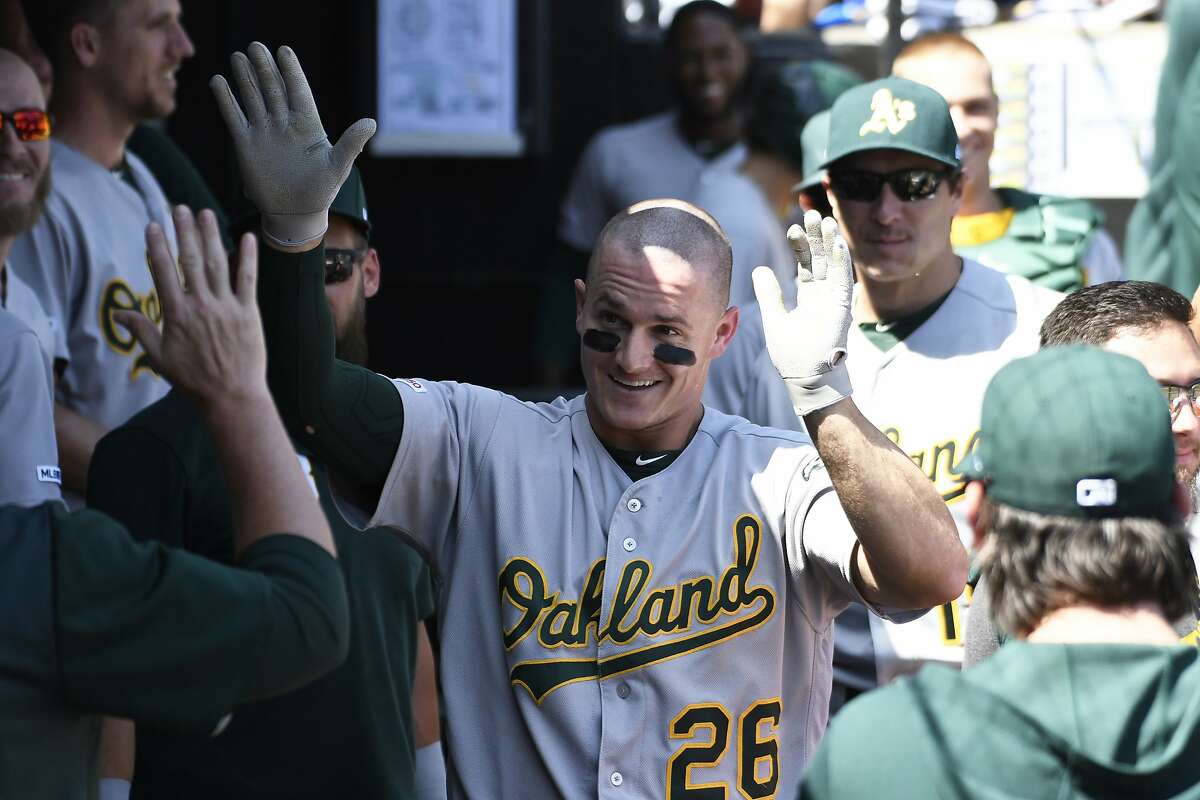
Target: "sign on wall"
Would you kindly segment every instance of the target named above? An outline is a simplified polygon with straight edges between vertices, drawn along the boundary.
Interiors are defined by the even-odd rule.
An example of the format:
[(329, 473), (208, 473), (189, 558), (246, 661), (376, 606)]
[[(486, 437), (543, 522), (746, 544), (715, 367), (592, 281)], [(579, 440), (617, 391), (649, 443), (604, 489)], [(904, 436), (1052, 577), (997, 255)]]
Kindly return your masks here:
[(378, 131), (370, 143), (373, 155), (485, 156), (518, 157), (524, 152), (524, 139), (517, 125), (517, 0), (378, 0)]

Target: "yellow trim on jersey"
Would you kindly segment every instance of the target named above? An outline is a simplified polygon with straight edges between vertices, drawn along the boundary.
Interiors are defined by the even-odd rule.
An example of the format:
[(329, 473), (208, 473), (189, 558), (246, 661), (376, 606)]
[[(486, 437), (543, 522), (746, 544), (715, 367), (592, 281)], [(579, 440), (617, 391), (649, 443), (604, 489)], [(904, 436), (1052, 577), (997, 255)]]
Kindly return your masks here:
[(999, 239), (1006, 233), (1015, 215), (1015, 208), (1006, 208), (999, 211), (953, 217), (950, 236), (952, 247), (964, 247), (980, 245)]

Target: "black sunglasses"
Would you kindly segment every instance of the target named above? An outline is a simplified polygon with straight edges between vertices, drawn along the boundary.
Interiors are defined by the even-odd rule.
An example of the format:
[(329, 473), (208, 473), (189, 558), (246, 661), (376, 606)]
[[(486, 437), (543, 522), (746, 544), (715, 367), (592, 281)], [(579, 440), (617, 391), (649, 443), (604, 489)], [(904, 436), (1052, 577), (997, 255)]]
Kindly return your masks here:
[(362, 262), (367, 252), (365, 249), (334, 249), (326, 248), (325, 253), (325, 284), (339, 283), (349, 279), (353, 272), (353, 268)]
[(829, 171), (830, 186), (839, 199), (861, 202), (873, 202), (879, 198), (885, 182), (899, 199), (906, 202), (928, 199), (934, 195), (942, 182), (957, 175), (955, 171), (939, 171), (924, 169), (909, 169), (883, 174), (862, 170), (838, 169)]

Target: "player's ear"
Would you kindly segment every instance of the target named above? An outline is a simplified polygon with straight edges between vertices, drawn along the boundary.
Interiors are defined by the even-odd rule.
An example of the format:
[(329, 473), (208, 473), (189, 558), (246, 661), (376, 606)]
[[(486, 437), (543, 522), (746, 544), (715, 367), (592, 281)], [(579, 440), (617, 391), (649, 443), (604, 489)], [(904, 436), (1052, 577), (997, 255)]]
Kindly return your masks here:
[(717, 326), (715, 339), (708, 355), (709, 359), (716, 358), (724, 353), (736, 332), (740, 318), (740, 312), (738, 306), (730, 306), (724, 312)]
[(966, 486), (963, 501), (966, 518), (973, 532), (973, 548), (977, 550), (982, 546), (986, 532), (981, 521), (981, 512), (986, 496), (986, 485), (981, 481), (971, 481)]
[(83, 22), (78, 22), (71, 27), (68, 38), (71, 49), (78, 62), (85, 68), (94, 66), (99, 59), (101, 46), (99, 30), (93, 25)]
[(381, 278), (381, 269), (378, 254), (376, 248), (368, 248), (367, 253), (362, 263), (364, 296), (369, 299), (379, 292)]
[(577, 334), (582, 335), (584, 329), (583, 314), (586, 297), (586, 285), (582, 279), (575, 279), (574, 283), (576, 306), (576, 326)]

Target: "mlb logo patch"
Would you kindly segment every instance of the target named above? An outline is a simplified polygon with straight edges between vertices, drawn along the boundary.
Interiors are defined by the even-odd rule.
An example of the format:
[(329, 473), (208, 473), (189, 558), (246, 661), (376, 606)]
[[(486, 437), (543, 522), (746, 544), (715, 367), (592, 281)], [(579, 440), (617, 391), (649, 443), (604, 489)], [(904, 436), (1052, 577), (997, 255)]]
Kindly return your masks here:
[(423, 383), (419, 381), (411, 379), (396, 379), (396, 383), (401, 383), (409, 386), (414, 391), (418, 393), (427, 393), (427, 388)]
[(40, 465), (35, 467), (38, 482), (46, 482), (61, 485), (62, 481), (61, 474), (61, 469), (57, 466)]

